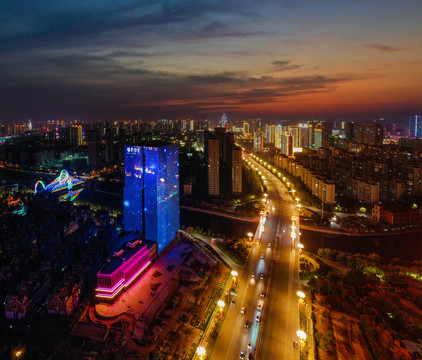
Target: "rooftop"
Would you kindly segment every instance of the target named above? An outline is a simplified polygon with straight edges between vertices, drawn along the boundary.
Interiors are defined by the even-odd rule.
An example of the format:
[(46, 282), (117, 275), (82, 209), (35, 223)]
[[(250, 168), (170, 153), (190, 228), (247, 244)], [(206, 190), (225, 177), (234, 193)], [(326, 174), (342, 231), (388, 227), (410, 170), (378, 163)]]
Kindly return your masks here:
[(119, 246), (115, 250), (111, 257), (107, 259), (100, 271), (100, 273), (105, 274), (110, 274), (112, 273), (125, 262), (129, 261), (131, 257), (135, 255), (135, 254), (146, 245), (148, 250), (156, 244), (156, 242), (149, 240), (145, 239), (141, 239), (140, 235), (134, 232), (125, 233), (119, 241)]

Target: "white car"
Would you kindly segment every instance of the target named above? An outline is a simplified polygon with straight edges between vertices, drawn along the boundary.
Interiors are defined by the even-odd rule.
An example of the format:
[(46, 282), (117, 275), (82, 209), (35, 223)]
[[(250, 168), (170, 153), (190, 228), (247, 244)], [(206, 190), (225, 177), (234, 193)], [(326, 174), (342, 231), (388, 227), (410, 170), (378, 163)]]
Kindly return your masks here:
[(264, 254), (261, 254), (260, 258), (263, 259), (265, 258)]

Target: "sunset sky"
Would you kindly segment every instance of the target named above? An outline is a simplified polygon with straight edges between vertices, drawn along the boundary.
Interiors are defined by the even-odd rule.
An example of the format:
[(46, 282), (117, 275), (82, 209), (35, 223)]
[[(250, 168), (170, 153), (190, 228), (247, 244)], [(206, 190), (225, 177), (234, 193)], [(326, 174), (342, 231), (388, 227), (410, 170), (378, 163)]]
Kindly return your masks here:
[(44, 120), (48, 118), (95, 120), (127, 119), (138, 118), (149, 120), (164, 118), (198, 117), (203, 113), (212, 118), (226, 112), (234, 119), (258, 117), (280, 119), (318, 117), (368, 120), (378, 116), (401, 119), (412, 113), (422, 113), (422, 0), (331, 0), (217, 1), (67, 0), (4, 0), (0, 4), (0, 121)]

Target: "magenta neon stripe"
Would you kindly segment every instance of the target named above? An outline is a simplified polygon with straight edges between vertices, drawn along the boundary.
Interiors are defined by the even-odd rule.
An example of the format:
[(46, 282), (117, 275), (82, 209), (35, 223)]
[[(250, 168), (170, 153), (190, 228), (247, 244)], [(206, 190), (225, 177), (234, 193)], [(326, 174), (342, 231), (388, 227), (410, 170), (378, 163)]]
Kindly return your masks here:
[(124, 285), (125, 287), (129, 286), (132, 281), (148, 266), (151, 262), (152, 261), (148, 261), (138, 272), (134, 274), (130, 280)]
[(113, 298), (123, 289), (124, 285), (122, 283), (114, 292), (110, 294), (99, 293), (95, 296), (97, 297), (110, 298), (112, 299)]
[(109, 295), (107, 294), (102, 294), (100, 293), (95, 296), (97, 297), (110, 298), (114, 298), (117, 293), (119, 293), (123, 287), (125, 287), (129, 286), (132, 281), (152, 262), (150, 261), (148, 261), (138, 272), (134, 274), (130, 280), (126, 283), (125, 284), (121, 284), (113, 293)]
[(113, 288), (109, 289), (110, 288), (105, 288), (99, 287), (94, 290), (98, 291), (109, 292), (113, 292), (117, 287), (123, 283), (125, 279), (123, 277), (119, 282), (114, 285)]

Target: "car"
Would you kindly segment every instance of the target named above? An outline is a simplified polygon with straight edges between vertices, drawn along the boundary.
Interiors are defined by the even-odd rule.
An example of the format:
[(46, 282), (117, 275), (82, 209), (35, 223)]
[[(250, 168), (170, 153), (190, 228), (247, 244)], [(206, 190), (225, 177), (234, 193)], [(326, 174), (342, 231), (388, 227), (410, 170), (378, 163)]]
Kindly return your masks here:
[(278, 258), (276, 257), (274, 257), (272, 261), (274, 262), (272, 263), (277, 263), (278, 262)]
[(271, 243), (269, 242), (267, 246), (269, 249), (271, 247)]
[(242, 307), (240, 312), (242, 315), (245, 314), (246, 311), (245, 307)]
[(246, 358), (245, 357), (245, 353), (246, 352), (242, 351), (241, 350), (239, 358), (242, 359)]
[(261, 304), (258, 304), (257, 309), (259, 311), (261, 311), (262, 307)]
[(264, 275), (262, 272), (260, 275), (260, 280), (263, 280), (264, 279)]
[(252, 273), (251, 276), (251, 278), (255, 278), (255, 273)]
[(251, 349), (251, 340), (249, 340), (248, 343), (247, 347), (250, 351)]
[(293, 341), (293, 346), (296, 350), (298, 347), (298, 342), (297, 341)]
[(260, 322), (261, 318), (261, 316), (260, 315), (256, 315), (256, 322)]
[(266, 294), (264, 293), (266, 292), (261, 292), (261, 295), (259, 295), (263, 298), (264, 298)]
[(236, 299), (232, 299), (231, 305), (234, 306), (235, 306), (236, 302)]
[(245, 328), (249, 328), (250, 326), (250, 321), (248, 320), (246, 320), (245, 324)]
[(263, 259), (265, 258), (264, 254), (261, 254), (260, 258)]
[(252, 353), (249, 353), (248, 360), (253, 360), (253, 357)]

